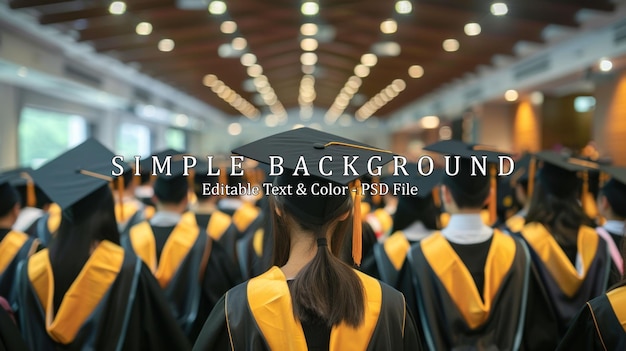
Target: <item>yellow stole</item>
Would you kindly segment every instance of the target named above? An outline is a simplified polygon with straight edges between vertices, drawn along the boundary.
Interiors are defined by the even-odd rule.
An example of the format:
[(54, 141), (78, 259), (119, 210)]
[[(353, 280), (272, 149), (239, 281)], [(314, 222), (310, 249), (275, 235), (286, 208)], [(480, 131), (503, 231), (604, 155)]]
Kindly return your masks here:
[(401, 269), (410, 248), (410, 244), (409, 242), (400, 230), (392, 235), (384, 241), (383, 246), (385, 252), (389, 258), (395, 269), (398, 271)]
[(123, 223), (130, 219), (138, 210), (137, 205), (133, 202), (128, 202), (123, 204), (123, 206), (117, 202), (114, 209), (117, 223)]
[(209, 222), (206, 229), (209, 236), (215, 240), (219, 240), (231, 224), (232, 220), (230, 216), (220, 211), (216, 211), (211, 214)]
[(599, 237), (593, 228), (585, 226), (581, 226), (578, 233), (577, 244), (578, 252), (581, 256), (583, 265), (583, 273), (579, 274), (557, 242), (541, 223), (528, 223), (521, 232), (523, 236), (542, 261), (546, 268), (561, 290), (566, 296), (571, 297), (575, 295), (582, 283), (586, 278), (589, 268), (596, 254), (599, 242)]
[(625, 333), (626, 331), (626, 287), (621, 287), (611, 291), (606, 294), (611, 307), (622, 327)]
[(41, 251), (31, 257), (28, 262), (28, 277), (44, 310), (46, 331), (51, 338), (57, 342), (64, 344), (68, 344), (72, 342), (82, 326), (100, 303), (116, 279), (124, 261), (124, 249), (108, 241), (102, 241), (94, 251), (83, 267), (79, 274), (65, 294), (56, 315), (54, 313), (53, 302), (54, 296), (54, 279), (47, 248)]
[(253, 247), (257, 257), (262, 257), (263, 253), (263, 247), (264, 229), (262, 228), (258, 228), (254, 234), (253, 239)]
[(393, 225), (393, 219), (389, 213), (386, 210), (382, 209), (376, 209), (373, 213), (373, 214), (378, 221), (380, 223), (382, 232), (386, 234), (392, 229)]
[(182, 262), (187, 256), (197, 239), (200, 231), (196, 223), (195, 215), (191, 212), (186, 212), (182, 217), (180, 221), (175, 227), (165, 242), (160, 258), (157, 265), (156, 248), (156, 243), (152, 229), (149, 222), (145, 221), (133, 226), (130, 231), (130, 240), (134, 251), (146, 264), (150, 269), (156, 278), (162, 288), (167, 286), (175, 274)]
[[(294, 317), (291, 297), (284, 273), (277, 267), (272, 267), (269, 271), (248, 281), (247, 293), (250, 310), (271, 350), (307, 350), (305, 335), (300, 322)], [(355, 271), (364, 286), (366, 303), (365, 308), (364, 321), (359, 327), (355, 328), (348, 326), (344, 323), (332, 328), (330, 338), (330, 351), (361, 351), (367, 349), (377, 323), (382, 303), (382, 290), (378, 281), (362, 273)]]
[(525, 223), (525, 218), (519, 215), (514, 215), (507, 219), (505, 223), (507, 227), (512, 231), (510, 232), (516, 233), (520, 232), (524, 227)]
[(250, 203), (244, 202), (241, 207), (236, 210), (233, 215), (232, 220), (239, 232), (245, 231), (250, 225), (258, 216), (260, 212), (260, 209)]
[(494, 299), (505, 277), (513, 264), (516, 251), (515, 240), (495, 229), (493, 234), (492, 241), (485, 264), (483, 296), (481, 297), (469, 271), (454, 249), (441, 233), (436, 233), (422, 240), (420, 244), (426, 260), (437, 276), (468, 325), (472, 329), (479, 327), (485, 323), (489, 317)]
[(20, 232), (14, 231), (10, 231), (0, 242), (0, 274), (3, 274), (7, 268), (15, 258), (19, 251), (25, 244), (29, 237), (25, 234)]

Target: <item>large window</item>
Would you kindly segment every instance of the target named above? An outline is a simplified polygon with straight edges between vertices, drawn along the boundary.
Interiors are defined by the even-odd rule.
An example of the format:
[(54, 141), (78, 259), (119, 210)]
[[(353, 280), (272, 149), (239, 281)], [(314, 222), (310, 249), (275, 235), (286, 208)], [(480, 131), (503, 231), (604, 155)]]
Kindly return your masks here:
[(89, 131), (88, 124), (84, 118), (80, 116), (29, 107), (24, 107), (21, 112), (18, 130), (18, 141), (19, 161), (22, 166), (28, 166), (36, 168), (45, 162), (56, 157), (65, 151), (83, 142), (89, 136)]
[(138, 156), (145, 157), (150, 155), (151, 149), (150, 129), (145, 125), (130, 123), (122, 123), (118, 130), (116, 141), (116, 154), (123, 156), (127, 162), (132, 162), (134, 156)]
[(184, 131), (179, 129), (170, 128), (166, 130), (166, 143), (168, 148), (172, 148), (179, 151), (186, 151), (186, 136)]

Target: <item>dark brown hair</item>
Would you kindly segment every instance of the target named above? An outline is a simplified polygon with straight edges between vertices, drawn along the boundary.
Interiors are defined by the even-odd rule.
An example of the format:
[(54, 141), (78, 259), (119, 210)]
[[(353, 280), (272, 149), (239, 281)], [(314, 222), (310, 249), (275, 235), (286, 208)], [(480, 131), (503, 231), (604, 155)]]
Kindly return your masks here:
[(592, 220), (587, 217), (578, 201), (578, 193), (574, 191), (563, 196), (558, 196), (551, 192), (545, 190), (546, 185), (539, 178), (538, 185), (532, 195), (531, 202), (528, 213), (526, 217), (526, 223), (537, 222), (543, 224), (560, 244), (569, 244), (576, 243), (579, 228), (583, 225), (593, 226)]
[[(270, 202), (270, 209), (274, 230), (274, 254), (273, 265), (282, 266), (288, 261), (290, 250), (290, 229), (295, 225), (306, 231), (311, 232), (314, 238), (325, 238), (329, 229), (333, 224), (337, 223), (330, 237), (330, 244), (331, 252), (327, 246), (319, 246), (315, 257), (299, 272), (290, 288), (293, 304), (294, 314), (300, 321), (305, 321), (312, 316), (316, 316), (324, 320), (329, 327), (337, 325), (343, 322), (351, 326), (356, 327), (361, 324), (364, 318), (364, 309), (365, 299), (362, 283), (352, 268), (347, 265), (338, 258), (347, 226), (351, 222), (351, 218), (337, 222), (341, 216), (348, 212), (352, 207), (351, 195), (347, 195), (343, 203), (332, 214), (326, 223), (318, 225), (299, 217), (286, 206), (280, 197), (271, 197)], [(280, 216), (276, 214), (276, 207), (282, 212)]]

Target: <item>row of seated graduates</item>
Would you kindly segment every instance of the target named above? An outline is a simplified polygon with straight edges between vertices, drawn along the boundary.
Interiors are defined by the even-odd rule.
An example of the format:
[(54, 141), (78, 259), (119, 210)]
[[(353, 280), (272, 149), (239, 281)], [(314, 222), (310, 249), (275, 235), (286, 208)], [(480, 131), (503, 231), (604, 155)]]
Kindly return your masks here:
[[(265, 234), (265, 217), (259, 205), (264, 206), (264, 196), (243, 201), (238, 197), (203, 196), (202, 191), (202, 182), (220, 182), (232, 185), (243, 181), (242, 177), (231, 176), (216, 178), (206, 177), (207, 170), (201, 166), (189, 177), (156, 177), (144, 172), (141, 177), (134, 175), (134, 168), (127, 166), (123, 174), (112, 181), (111, 186), (115, 202), (115, 213), (122, 244), (126, 249), (134, 251), (148, 264), (172, 304), (173, 312), (192, 343), (213, 305), (228, 289), (242, 281), (262, 273), (269, 265), (271, 242)], [(14, 294), (15, 272), (18, 264), (50, 243), (61, 221), (61, 209), (35, 184), (30, 176), (32, 169), (20, 168), (3, 172), (1, 176), (3, 191), (17, 196), (3, 196), (3, 200), (10, 209), (2, 222), (2, 239), (5, 245), (0, 245), (0, 256), (4, 257), (0, 272), (0, 296), (6, 297), (12, 310), (18, 308)], [(167, 272), (158, 268), (161, 259), (171, 260), (162, 255), (165, 244), (176, 227), (179, 238), (188, 236), (185, 230), (198, 227), (210, 237), (200, 255), (174, 258), (177, 270)], [(182, 191), (185, 195), (183, 200), (179, 198), (182, 226), (175, 222), (165, 226), (152, 225), (150, 221), (154, 218), (159, 219), (158, 208), (171, 208), (171, 197)], [(144, 245), (133, 246), (132, 234), (146, 242), (146, 230), (156, 238), (148, 241), (156, 244), (156, 257), (149, 254)], [(198, 273), (198, 269), (202, 270), (207, 279), (201, 279), (202, 287), (188, 278), (192, 275), (180, 273), (188, 270), (190, 264), (201, 268), (191, 270)], [(255, 183), (263, 180), (264, 172), (259, 169), (249, 169), (243, 174), (248, 176), (245, 180)], [(170, 149), (154, 154), (161, 162), (166, 155), (174, 156), (183, 154)], [(175, 254), (176, 246), (173, 239), (168, 251)], [(146, 158), (142, 163), (142, 169), (150, 169), (146, 166), (152, 158)], [(174, 173), (180, 170), (180, 163), (173, 162)], [(157, 184), (161, 198), (154, 193)], [(5, 250), (8, 245), (20, 250)], [(222, 175), (229, 172), (225, 169), (220, 169)]]
[[(624, 221), (626, 217), (626, 190), (622, 178), (615, 177), (609, 182), (611, 172), (624, 174), (624, 169), (605, 167), (606, 163), (594, 162), (546, 151), (536, 155), (526, 154), (515, 160), (515, 171), (508, 176), (497, 179), (497, 189), (488, 200), (493, 206), (486, 206), (480, 213), (483, 223), (500, 232), (514, 237), (526, 245), (532, 259), (531, 276), (536, 282), (535, 293), (541, 296), (549, 313), (527, 317), (526, 329), (535, 330), (543, 340), (525, 347), (535, 349), (554, 349), (586, 302), (600, 295), (623, 279), (623, 262), (619, 249), (623, 244)], [(403, 291), (418, 323), (425, 323), (420, 318), (420, 310), (416, 296), (415, 270), (411, 270), (411, 253), (422, 240), (445, 229), (450, 216), (442, 205), (440, 186), (445, 175), (442, 169), (437, 169), (429, 176), (389, 177), (389, 182), (408, 182), (419, 187), (418, 196), (383, 197), (386, 201), (377, 212), (384, 211), (391, 219), (391, 229), (381, 237), (375, 228), (385, 227), (382, 223), (390, 222), (384, 215), (367, 216), (364, 225), (364, 256), (361, 270)], [(547, 197), (560, 197), (580, 207), (579, 229), (573, 237), (561, 237), (550, 235), (550, 223), (540, 222), (535, 209), (535, 220), (525, 221), (533, 198), (535, 204), (545, 202)], [(476, 276), (486, 275), (484, 257), (475, 260), (470, 257), (465, 264), (472, 275), (480, 292), (485, 278)], [(450, 347), (468, 334), (479, 334), (487, 330), (486, 325), (470, 328), (465, 320), (457, 335), (454, 331), (446, 332)], [(551, 190), (533, 192), (533, 186), (537, 181), (537, 171), (545, 164)], [(557, 337), (550, 339), (551, 329)], [(415, 170), (415, 165), (409, 165), (410, 169)], [(560, 261), (554, 262), (558, 254)], [(458, 291), (465, 295), (469, 291)]]

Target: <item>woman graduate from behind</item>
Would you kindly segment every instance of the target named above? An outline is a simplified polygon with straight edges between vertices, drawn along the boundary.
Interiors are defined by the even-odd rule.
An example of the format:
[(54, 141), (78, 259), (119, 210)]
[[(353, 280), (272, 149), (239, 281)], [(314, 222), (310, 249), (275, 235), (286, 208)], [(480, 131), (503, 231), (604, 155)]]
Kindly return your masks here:
[[(562, 340), (557, 350), (573, 350), (577, 349), (584, 350), (626, 350), (626, 281), (623, 276), (621, 283), (606, 293), (587, 302), (572, 322), (566, 334)], [(611, 181), (626, 187), (626, 168), (606, 167), (605, 171), (613, 176)], [(622, 255), (626, 259), (626, 251), (622, 245)]]
[[(360, 192), (356, 192), (354, 203), (347, 184), (359, 175), (343, 177), (343, 165), (329, 162), (320, 170), (317, 166), (320, 159), (326, 155), (341, 161), (344, 155), (359, 155), (360, 159), (352, 164), (359, 174), (365, 173), (367, 158), (371, 155), (381, 156), (381, 165), (392, 160), (392, 154), (350, 140), (307, 128), (301, 128), (265, 138), (234, 150), (233, 152), (269, 164), (269, 155), (282, 155), (286, 171), (274, 181), (274, 187), (281, 187), (287, 194), (272, 195), (270, 209), (274, 225), (274, 268), (230, 290), (217, 305), (209, 317), (194, 347), (197, 350), (419, 350), (420, 346), (413, 320), (407, 311), (403, 296), (392, 288), (351, 268), (337, 258), (352, 208), (356, 209), (356, 223), (360, 223), (359, 212)], [(342, 195), (314, 196), (310, 191), (318, 186), (332, 186), (346, 190)], [(356, 264), (360, 263), (359, 231), (357, 226), (354, 255)], [(300, 155), (304, 156), (310, 175), (303, 175), (302, 168), (296, 166)], [(292, 175), (298, 167), (300, 176)]]
[(147, 267), (137, 258), (125, 252), (119, 245), (119, 234), (115, 220), (113, 196), (109, 187), (113, 153), (92, 138), (35, 171), (33, 177), (51, 199), (64, 210), (58, 232), (49, 247), (32, 256), (19, 267), (18, 274), (18, 318), (24, 338), (31, 350), (136, 350), (140, 349), (161, 350), (183, 350), (189, 348), (188, 342), (174, 319), (158, 285)]

